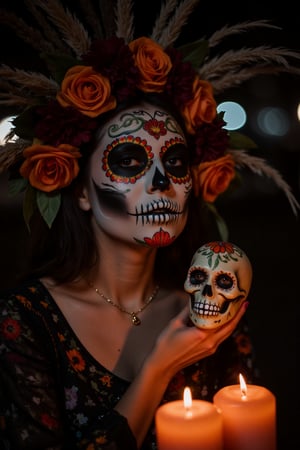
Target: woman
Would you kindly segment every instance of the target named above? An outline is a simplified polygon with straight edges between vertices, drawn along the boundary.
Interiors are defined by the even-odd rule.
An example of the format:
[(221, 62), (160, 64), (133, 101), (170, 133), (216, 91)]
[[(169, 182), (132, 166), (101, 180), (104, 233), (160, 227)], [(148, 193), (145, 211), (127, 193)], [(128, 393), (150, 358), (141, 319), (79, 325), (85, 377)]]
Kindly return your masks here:
[[(191, 386), (193, 397), (210, 400), (220, 387), (237, 382), (238, 373), (244, 373), (249, 384), (255, 380), (250, 341), (242, 317), (248, 304), (243, 304), (235, 318), (218, 329), (201, 330), (189, 324), (188, 295), (183, 289), (183, 283), (194, 250), (208, 239), (201, 224), (205, 204), (215, 214), (221, 232), (225, 229), (214, 207), (215, 199), (231, 186), (236, 174), (236, 166), (247, 162), (253, 168), (259, 159), (229, 149), (229, 135), (224, 128), (222, 116), (218, 115), (212, 85), (200, 77), (188, 57), (169, 45), (164, 48), (152, 39), (145, 37), (130, 41), (115, 37), (89, 43), (76, 20), (66, 13), (65, 19), (70, 35), (67, 41), (77, 55), (71, 58), (44, 54), (56, 78), (47, 79), (37, 74), (4, 68), (0, 72), (9, 84), (15, 100), (25, 95), (26, 100), (20, 102), (21, 113), (14, 122), (14, 132), (20, 139), (15, 143), (8, 143), (0, 161), (3, 169), (9, 169), (12, 189), (16, 192), (24, 191), (24, 214), (32, 240), (32, 262), (27, 279), (20, 286), (2, 294), (0, 302), (0, 357), (1, 405), (3, 418), (3, 443), (10, 449), (152, 449), (156, 447), (153, 419), (157, 407), (164, 402), (182, 398), (184, 386)], [(41, 7), (51, 18), (64, 13), (58, 8), (50, 11), (51, 5), (43, 2)], [(292, 206), (299, 207), (287, 188)], [(120, 18), (123, 2), (118, 2)], [(261, 174), (266, 166), (260, 162)], [(59, 16), (58, 25), (64, 23)]]
[[(242, 306), (236, 318), (212, 333), (188, 325), (188, 297), (174, 278), (164, 281), (161, 267), (159, 284), (155, 269), (160, 247), (170, 246), (181, 234), (187, 222), (191, 181), (186, 137), (179, 124), (169, 111), (148, 101), (114, 112), (100, 130), (93, 151), (81, 169), (82, 176), (66, 192), (53, 229), (47, 232), (46, 245), (39, 243), (35, 263), (34, 278), (1, 299), (1, 336), (4, 349), (1, 353), (2, 381), (5, 387), (3, 395), (7, 410), (8, 440), (12, 448), (153, 448), (155, 438), (151, 424), (158, 405), (163, 401), (182, 397), (184, 386), (189, 385), (195, 395), (211, 400), (215, 391), (224, 384), (237, 381), (238, 371), (246, 371), (241, 362), (252, 355), (239, 354), (237, 342), (243, 334), (236, 335), (222, 348), (221, 343), (231, 335), (245, 311), (246, 304)], [(166, 262), (168, 269), (180, 264), (180, 259)], [(43, 231), (32, 228), (32, 235), (41, 238)], [(153, 121), (159, 117), (159, 130)], [(251, 380), (251, 371), (247, 372), (247, 379)], [(228, 364), (225, 371), (224, 358)]]

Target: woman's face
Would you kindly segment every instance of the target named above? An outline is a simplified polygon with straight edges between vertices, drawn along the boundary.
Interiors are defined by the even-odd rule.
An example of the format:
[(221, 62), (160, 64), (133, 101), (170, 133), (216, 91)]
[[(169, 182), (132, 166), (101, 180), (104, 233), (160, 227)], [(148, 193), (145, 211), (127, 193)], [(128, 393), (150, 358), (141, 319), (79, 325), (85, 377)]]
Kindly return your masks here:
[(161, 108), (146, 103), (126, 110), (119, 113), (107, 123), (101, 135), (96, 149), (91, 158), (90, 172), (89, 201), (97, 226), (110, 235), (122, 240), (146, 245), (152, 247), (159, 247), (167, 245), (177, 238), (184, 228), (187, 217), (187, 203), (192, 185), (188, 162), (188, 152), (185, 137), (179, 125), (172, 116)]

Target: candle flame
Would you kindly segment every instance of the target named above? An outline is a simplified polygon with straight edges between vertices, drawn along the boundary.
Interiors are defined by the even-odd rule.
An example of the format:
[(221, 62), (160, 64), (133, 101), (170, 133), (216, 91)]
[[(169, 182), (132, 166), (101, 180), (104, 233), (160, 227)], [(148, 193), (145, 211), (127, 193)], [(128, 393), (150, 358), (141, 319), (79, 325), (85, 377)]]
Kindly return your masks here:
[(185, 387), (184, 392), (183, 401), (184, 399), (184, 406), (187, 411), (192, 407), (192, 398), (191, 391), (189, 387)]
[(242, 399), (246, 399), (247, 397), (247, 386), (243, 376), (241, 375), (243, 374), (239, 374), (240, 387), (241, 393), (241, 397)]
[(193, 416), (192, 409), (192, 398), (191, 391), (189, 387), (185, 387), (184, 392), (183, 398), (183, 402), (185, 410), (185, 416), (186, 418), (190, 418)]

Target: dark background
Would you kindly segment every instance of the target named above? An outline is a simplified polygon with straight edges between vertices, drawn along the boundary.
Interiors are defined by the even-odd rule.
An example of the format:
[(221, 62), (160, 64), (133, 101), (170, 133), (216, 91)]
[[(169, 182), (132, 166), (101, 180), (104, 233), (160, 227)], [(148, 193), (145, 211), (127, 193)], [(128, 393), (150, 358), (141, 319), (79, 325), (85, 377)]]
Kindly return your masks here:
[[(253, 283), (249, 299), (251, 303), (247, 313), (255, 345), (258, 364), (261, 369), (262, 383), (276, 395), (278, 420), (278, 450), (292, 450), (300, 447), (298, 419), (299, 391), (299, 325), (300, 309), (299, 278), (300, 233), (299, 219), (294, 216), (286, 198), (271, 180), (253, 175), (244, 170), (242, 189), (230, 198), (219, 203), (219, 209), (229, 226), (230, 232), (229, 240), (241, 247), (248, 255), (253, 264), (254, 274)], [(280, 171), (291, 186), (296, 197), (300, 201), (300, 125), (295, 115), (300, 98), (300, 78), (293, 75), (281, 75), (272, 77), (261, 76), (225, 93), (218, 100), (237, 100), (243, 105), (250, 119), (241, 131), (251, 136), (258, 144), (257, 155), (265, 158)], [(229, 45), (235, 46), (276, 45), (286, 46), (300, 52), (300, 17), (293, 1), (285, 1), (278, 4), (265, 1), (242, 2), (238, 7), (236, 2), (205, 2), (200, 3), (182, 34), (182, 42), (210, 35), (215, 30), (222, 26), (248, 20), (267, 19), (283, 29), (251, 32), (251, 39), (246, 36), (236, 36)], [(7, 200), (5, 177), (0, 176), (0, 245), (1, 253), (0, 266), (1, 288), (15, 283), (18, 274), (26, 264), (26, 239), (27, 233), (22, 221), (21, 199)], [(9, 29), (2, 25), (0, 32), (1, 62), (30, 69), (38, 63), (30, 49), (22, 44)], [(289, 133), (284, 136), (270, 137), (258, 131), (256, 119), (259, 109), (270, 106), (282, 107), (287, 113), (290, 121)], [(157, 12), (158, 1), (146, 2), (141, 0), (136, 2), (136, 29), (138, 34), (148, 34)], [(1, 6), (24, 12), (24, 2), (20, 0), (0, 0)], [(79, 2), (68, 2), (72, 7)], [(4, 114), (0, 109), (0, 118)]]

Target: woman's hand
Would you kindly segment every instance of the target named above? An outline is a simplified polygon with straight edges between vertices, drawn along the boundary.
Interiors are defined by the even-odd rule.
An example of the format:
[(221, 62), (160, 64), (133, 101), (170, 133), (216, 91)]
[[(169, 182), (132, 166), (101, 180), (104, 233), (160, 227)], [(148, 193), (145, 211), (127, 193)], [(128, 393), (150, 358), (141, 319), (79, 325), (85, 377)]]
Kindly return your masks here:
[(215, 329), (201, 329), (194, 326), (188, 326), (189, 310), (189, 306), (187, 306), (175, 317), (158, 337), (154, 350), (148, 359), (148, 363), (157, 367), (161, 375), (171, 379), (179, 370), (215, 353), (218, 347), (224, 340), (230, 336), (236, 327), (247, 308), (249, 302), (244, 302), (237, 313), (234, 318), (225, 324)]

